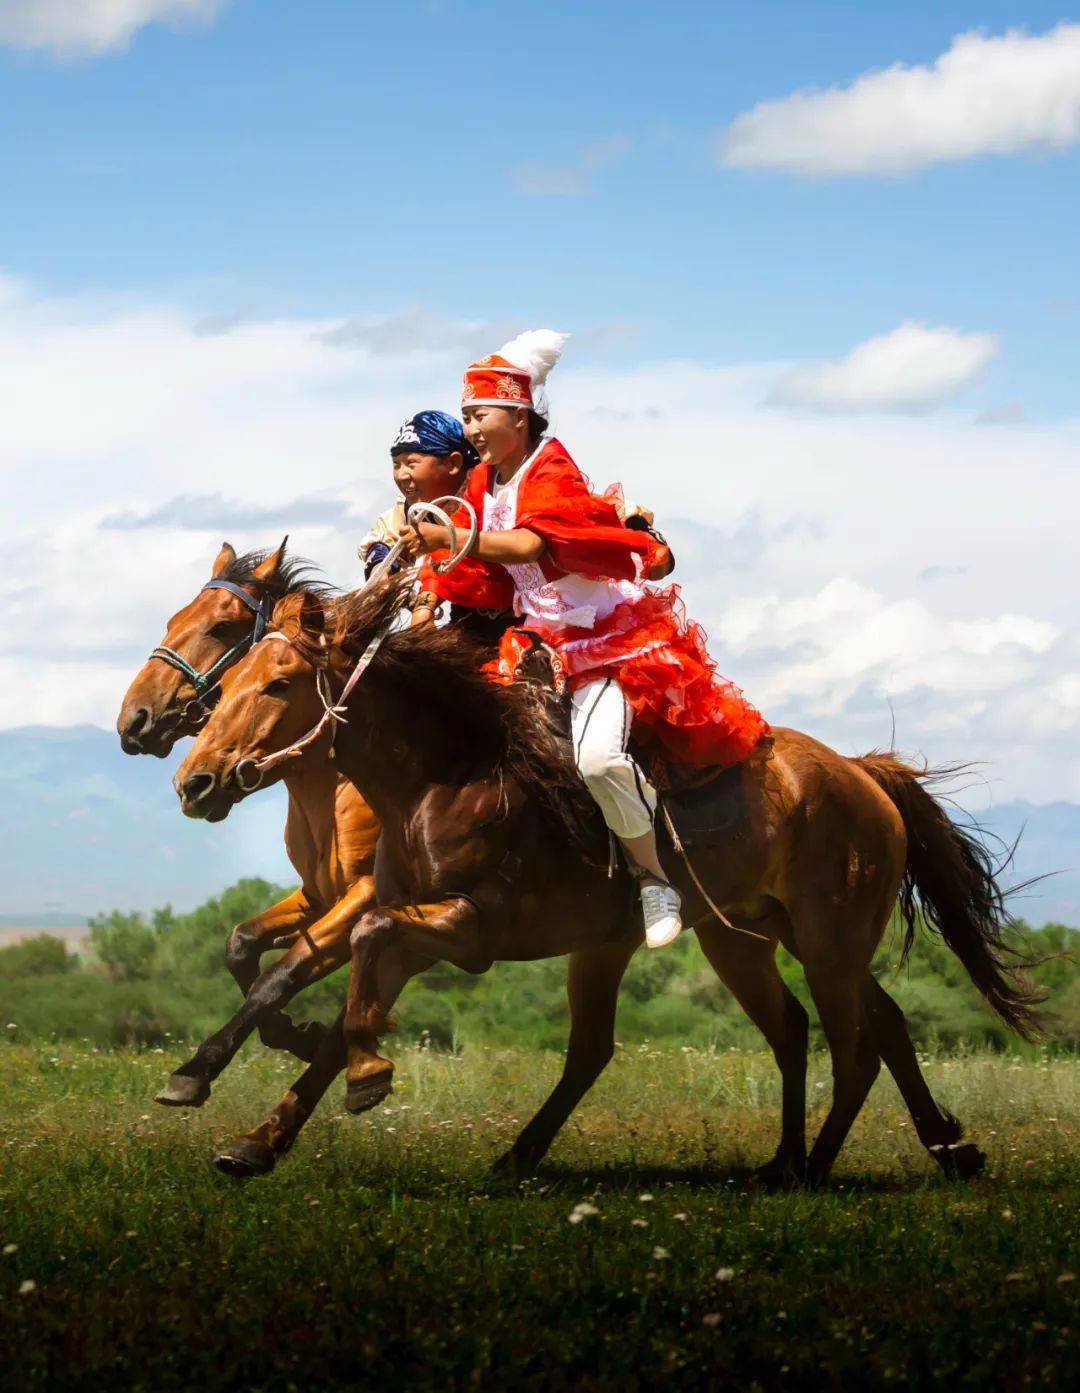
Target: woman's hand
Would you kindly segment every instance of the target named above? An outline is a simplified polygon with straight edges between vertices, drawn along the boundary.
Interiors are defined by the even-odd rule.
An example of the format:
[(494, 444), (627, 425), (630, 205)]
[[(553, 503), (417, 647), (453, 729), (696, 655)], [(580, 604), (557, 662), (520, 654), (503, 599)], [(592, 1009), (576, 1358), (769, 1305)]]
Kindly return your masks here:
[(450, 548), (450, 540), (448, 530), (440, 524), (421, 522), (417, 528), (407, 523), (400, 533), (399, 538), (409, 556), (414, 558), (437, 550)]

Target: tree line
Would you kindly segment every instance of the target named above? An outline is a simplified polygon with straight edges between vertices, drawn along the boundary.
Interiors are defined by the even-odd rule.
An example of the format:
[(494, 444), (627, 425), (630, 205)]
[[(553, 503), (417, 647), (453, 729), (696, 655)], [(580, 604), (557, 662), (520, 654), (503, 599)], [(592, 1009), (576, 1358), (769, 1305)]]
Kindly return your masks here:
[[(149, 1046), (200, 1039), (219, 1026), (236, 1007), (238, 990), (223, 966), (223, 946), (231, 927), (284, 896), (286, 888), (248, 877), (186, 914), (166, 906), (148, 915), (118, 911), (91, 919), (87, 939), (72, 952), (62, 940), (46, 934), (0, 949), (0, 1021), (10, 1039), (81, 1040), (100, 1046), (139, 1044)], [(395, 1012), (400, 1036), (448, 1050), (466, 1043), (562, 1049), (566, 1042), (565, 961), (497, 965), (477, 978), (440, 963), (409, 984)], [(625, 1045), (757, 1048), (764, 1042), (706, 963), (691, 933), (667, 951), (635, 955), (624, 981), (617, 1024), (618, 1039)], [(958, 960), (930, 932), (921, 933), (907, 966), (898, 970), (899, 927), (888, 931), (873, 970), (904, 1010), (915, 1042), (922, 1047), (1005, 1046), (1012, 1039), (978, 997)], [(1065, 1049), (1080, 1045), (1080, 932), (1056, 923), (1036, 929), (1020, 924), (1028, 950), (1047, 959), (1034, 973), (1047, 993), (1045, 1016), (1049, 1042)], [(291, 1010), (296, 1019), (332, 1019), (344, 995), (344, 970), (297, 997)], [(814, 1015), (798, 964), (781, 950), (779, 958), (784, 979)]]

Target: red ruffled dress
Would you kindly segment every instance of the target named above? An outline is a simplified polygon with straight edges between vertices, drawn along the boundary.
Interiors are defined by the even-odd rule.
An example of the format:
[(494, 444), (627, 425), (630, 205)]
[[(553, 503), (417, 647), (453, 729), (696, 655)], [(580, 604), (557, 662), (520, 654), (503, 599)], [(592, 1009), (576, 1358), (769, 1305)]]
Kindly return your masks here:
[[(717, 674), (701, 628), (687, 619), (676, 585), (652, 586), (643, 581), (659, 554), (659, 545), (647, 534), (624, 527), (611, 499), (591, 493), (587, 481), (559, 441), (548, 438), (505, 485), (498, 484), (489, 465), (477, 465), (463, 494), (476, 510), (483, 532), (526, 528), (542, 536), (548, 547), (538, 562), (506, 567), (468, 558), (444, 576), (426, 567), (421, 585), (452, 604), (504, 610), (513, 607), (524, 627), (537, 633), (560, 654), (571, 690), (607, 676), (619, 683), (634, 714), (633, 737), (643, 748), (657, 750), (678, 764), (698, 768), (731, 765), (749, 756), (770, 728), (737, 687)], [(495, 676), (512, 681), (527, 644), (511, 629), (503, 636)]]

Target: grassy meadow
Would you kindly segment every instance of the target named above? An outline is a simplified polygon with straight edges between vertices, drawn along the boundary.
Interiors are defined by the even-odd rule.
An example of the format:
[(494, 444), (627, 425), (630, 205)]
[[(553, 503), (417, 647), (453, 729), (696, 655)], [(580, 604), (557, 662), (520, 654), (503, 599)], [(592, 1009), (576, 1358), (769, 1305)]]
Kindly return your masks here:
[[(272, 1177), (238, 1184), (210, 1166), (214, 1146), (260, 1120), (295, 1073), (294, 1062), (249, 1046), (198, 1113), (161, 1111), (149, 1099), (182, 1052), (173, 1045), (119, 1049), (14, 1040), (0, 1043), (0, 1357), (4, 1389), (246, 1390), (528, 1388), (924, 1388), (1019, 1389), (1066, 1386), (1080, 1375), (1080, 1062), (1071, 1052), (1029, 1052), (1022, 1058), (974, 1047), (926, 1058), (929, 1082), (990, 1156), (990, 1175), (972, 1183), (946, 1182), (919, 1145), (891, 1081), (878, 1082), (825, 1193), (764, 1193), (753, 1187), (748, 1171), (771, 1155), (778, 1124), (778, 1083), (770, 1058), (754, 1050), (626, 1045), (562, 1133), (539, 1177), (517, 1193), (492, 1186), (486, 1168), (544, 1096), (561, 1066), (557, 1052), (475, 1045), (450, 1054), (394, 1041), (399, 1086), (387, 1104), (359, 1119), (343, 1114), (340, 1084)], [(827, 1095), (827, 1060), (811, 1057), (811, 1125), (820, 1121)]]

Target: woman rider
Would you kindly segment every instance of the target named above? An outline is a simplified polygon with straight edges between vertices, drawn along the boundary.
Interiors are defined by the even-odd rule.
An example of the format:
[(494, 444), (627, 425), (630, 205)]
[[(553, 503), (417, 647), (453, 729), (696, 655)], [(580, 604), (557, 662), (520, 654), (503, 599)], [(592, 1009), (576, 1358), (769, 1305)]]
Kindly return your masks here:
[[(656, 792), (627, 749), (631, 728), (636, 742), (686, 767), (728, 766), (748, 756), (769, 732), (766, 722), (734, 686), (717, 675), (700, 628), (685, 619), (675, 586), (657, 590), (647, 582), (667, 572), (667, 552), (650, 534), (624, 526), (612, 498), (596, 496), (560, 441), (548, 435), (541, 388), (567, 336), (540, 329), (524, 334), (466, 370), (463, 396), (464, 434), (480, 456), (462, 495), (476, 508), (482, 529), (469, 558), (443, 576), (425, 567), (423, 589), (454, 604), (514, 610), (560, 654), (570, 688), (572, 737), (579, 770), (640, 880), (647, 943), (656, 948), (672, 942), (681, 930), (680, 900), (659, 862), (654, 827)], [(446, 528), (426, 523), (401, 533), (415, 552), (432, 552), (449, 546)], [(515, 671), (521, 641), (509, 630), (503, 636), (499, 663), (507, 681)]]

